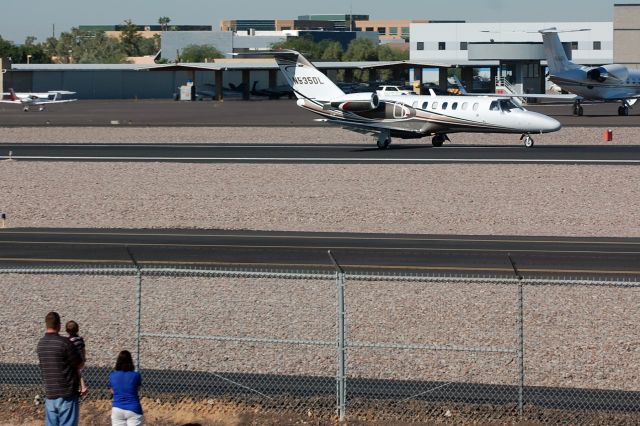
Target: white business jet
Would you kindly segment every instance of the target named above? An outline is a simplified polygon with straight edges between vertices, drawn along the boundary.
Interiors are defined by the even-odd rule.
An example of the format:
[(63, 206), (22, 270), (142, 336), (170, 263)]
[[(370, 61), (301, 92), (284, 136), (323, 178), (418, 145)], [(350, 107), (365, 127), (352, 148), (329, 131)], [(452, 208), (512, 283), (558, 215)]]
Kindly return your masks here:
[(22, 105), (25, 112), (29, 111), (31, 106), (38, 106), (38, 110), (42, 112), (45, 108), (45, 105), (57, 103), (65, 103), (77, 101), (77, 99), (62, 99), (61, 97), (65, 95), (74, 95), (76, 92), (58, 90), (54, 91), (35, 93), (17, 93), (11, 88), (8, 93), (3, 93), (0, 102), (1, 103), (17, 104)]
[(393, 137), (411, 139), (432, 136), (432, 145), (438, 147), (449, 139), (448, 134), (459, 132), (502, 133), (520, 134), (526, 148), (535, 145), (531, 134), (553, 132), (561, 129), (561, 124), (556, 120), (545, 115), (527, 110), (515, 104), (510, 98), (491, 96), (438, 96), (433, 91), (428, 95), (407, 95), (381, 98), (375, 93), (359, 93), (345, 94), (342, 90), (298, 52), (289, 50), (259, 53), (273, 55), (284, 76), (298, 98), (297, 105), (324, 117), (321, 121), (341, 126), (358, 132), (377, 135), (377, 148), (384, 149), (388, 147)]
[[(558, 35), (559, 31), (555, 28), (538, 30), (542, 35), (544, 47), (549, 69), (549, 79), (566, 91), (578, 96), (574, 102), (573, 114), (583, 116), (582, 100), (595, 100), (607, 102), (622, 102), (618, 110), (618, 115), (625, 116), (629, 115), (629, 109), (637, 100), (640, 95), (640, 71), (630, 70), (625, 66), (620, 64), (611, 64), (594, 67), (581, 66), (568, 60)], [(586, 31), (582, 29), (576, 31)]]

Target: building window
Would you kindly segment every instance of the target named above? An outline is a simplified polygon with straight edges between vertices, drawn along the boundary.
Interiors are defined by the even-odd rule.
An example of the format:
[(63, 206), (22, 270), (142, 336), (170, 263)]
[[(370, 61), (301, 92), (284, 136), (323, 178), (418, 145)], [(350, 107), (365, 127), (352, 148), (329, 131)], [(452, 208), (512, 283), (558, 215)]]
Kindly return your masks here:
[(460, 42), (460, 49), (461, 51), (465, 51), (468, 50), (468, 43), (466, 42)]
[(593, 44), (593, 50), (601, 50), (601, 41), (594, 41)]
[(366, 31), (371, 32), (375, 31), (374, 30), (374, 27), (366, 27)]
[(398, 27), (390, 27), (389, 30), (390, 35), (397, 35), (398, 33)]
[(417, 50), (419, 51), (423, 51), (424, 49), (424, 42), (417, 42)]
[(577, 50), (579, 49), (578, 44), (578, 42), (576, 41), (572, 41), (571, 44), (571, 49), (573, 50)]
[(384, 35), (386, 34), (386, 27), (378, 27), (378, 29), (377, 29), (379, 34)]
[(446, 50), (446, 42), (439, 42), (438, 45), (438, 50), (442, 51), (445, 50)]

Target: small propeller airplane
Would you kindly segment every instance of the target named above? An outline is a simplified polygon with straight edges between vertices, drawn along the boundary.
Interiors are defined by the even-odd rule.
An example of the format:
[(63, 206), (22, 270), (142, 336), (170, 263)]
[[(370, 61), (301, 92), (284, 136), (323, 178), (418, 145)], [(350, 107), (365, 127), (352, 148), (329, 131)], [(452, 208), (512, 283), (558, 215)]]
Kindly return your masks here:
[(0, 99), (0, 103), (17, 104), (22, 105), (25, 112), (29, 111), (31, 106), (38, 106), (38, 111), (43, 111), (48, 104), (65, 103), (77, 101), (77, 99), (61, 99), (62, 96), (75, 94), (76, 92), (58, 90), (54, 91), (44, 92), (16, 93), (13, 89), (9, 89), (9, 92), (2, 94), (2, 99)]
[(459, 132), (504, 133), (518, 134), (526, 147), (531, 147), (535, 144), (531, 134), (554, 132), (561, 128), (561, 123), (551, 117), (527, 110), (513, 102), (509, 97), (491, 96), (438, 96), (431, 90), (429, 95), (406, 95), (381, 98), (377, 93), (356, 93), (346, 94), (302, 55), (293, 49), (255, 53), (260, 56), (267, 55), (274, 56), (275, 60), (298, 99), (296, 104), (323, 117), (319, 120), (358, 132), (375, 135), (378, 148), (387, 149), (393, 137), (413, 139), (431, 136), (433, 146), (439, 147), (449, 140), (448, 134)]

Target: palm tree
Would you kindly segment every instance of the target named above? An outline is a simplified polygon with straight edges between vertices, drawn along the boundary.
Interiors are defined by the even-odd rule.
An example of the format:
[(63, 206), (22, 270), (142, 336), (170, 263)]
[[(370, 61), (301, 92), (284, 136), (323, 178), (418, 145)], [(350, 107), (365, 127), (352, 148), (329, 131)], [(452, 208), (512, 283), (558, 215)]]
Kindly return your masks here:
[(158, 20), (158, 22), (161, 26), (161, 30), (163, 31), (167, 31), (168, 27), (168, 23), (169, 24), (171, 20), (169, 17), (165, 16), (161, 16)]

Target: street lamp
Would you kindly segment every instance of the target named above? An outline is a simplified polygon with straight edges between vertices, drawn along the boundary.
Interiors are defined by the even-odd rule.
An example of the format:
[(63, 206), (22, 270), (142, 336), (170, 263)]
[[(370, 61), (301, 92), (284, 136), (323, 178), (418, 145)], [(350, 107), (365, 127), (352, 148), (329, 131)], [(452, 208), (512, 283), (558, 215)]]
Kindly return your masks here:
[(30, 59), (31, 61), (32, 56), (33, 55), (29, 54), (25, 57), (27, 57), (27, 64), (30, 64)]
[(68, 52), (68, 63), (71, 63), (72, 57), (72, 49), (69, 49)]

